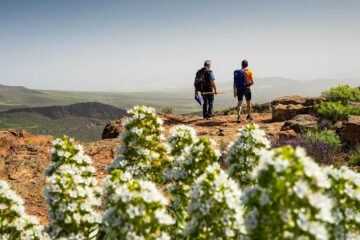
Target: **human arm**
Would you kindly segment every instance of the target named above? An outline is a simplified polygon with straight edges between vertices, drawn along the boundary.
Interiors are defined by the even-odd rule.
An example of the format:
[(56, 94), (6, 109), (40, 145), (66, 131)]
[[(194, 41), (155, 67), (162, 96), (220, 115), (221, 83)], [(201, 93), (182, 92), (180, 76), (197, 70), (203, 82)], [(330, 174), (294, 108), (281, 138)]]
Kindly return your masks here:
[(212, 87), (214, 88), (215, 94), (217, 94), (217, 90), (216, 85), (214, 80), (211, 80), (210, 82)]
[(238, 97), (237, 96), (237, 88), (235, 82), (233, 85), (234, 94), (234, 98)]
[(251, 72), (250, 77), (250, 86), (254, 85), (253, 74), (253, 72)]
[(210, 83), (213, 88), (215, 92), (215, 94), (217, 94), (217, 90), (215, 82), (215, 78), (213, 73), (211, 70), (209, 74), (210, 74)]

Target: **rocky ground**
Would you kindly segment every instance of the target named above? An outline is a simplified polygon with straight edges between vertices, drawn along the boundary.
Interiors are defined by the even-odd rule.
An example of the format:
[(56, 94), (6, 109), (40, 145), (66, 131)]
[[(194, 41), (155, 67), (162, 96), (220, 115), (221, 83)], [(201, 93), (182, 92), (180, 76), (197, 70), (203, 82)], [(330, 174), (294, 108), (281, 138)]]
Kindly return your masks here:
[[(48, 151), (52, 146), (53, 137), (45, 135), (33, 136), (24, 131), (19, 132), (12, 130), (7, 131), (0, 131), (0, 179), (7, 181), (16, 192), (24, 199), (26, 208), (28, 213), (39, 217), (42, 223), (46, 223), (46, 207), (44, 200), (43, 190), (46, 183), (44, 174), (44, 170), (50, 161), (50, 154)], [(219, 148), (224, 150), (229, 143), (235, 139), (239, 128), (247, 123), (246, 121), (240, 124), (236, 123), (236, 117), (232, 115), (226, 116), (217, 116), (210, 120), (205, 120), (199, 116), (185, 116), (161, 115), (160, 117), (164, 120), (165, 134), (168, 135), (171, 127), (182, 124), (195, 127), (199, 133), (197, 135), (212, 138), (217, 141)], [(116, 148), (121, 144), (117, 138), (109, 138), (97, 142), (87, 143), (78, 143), (83, 145), (86, 152), (93, 160), (93, 165), (97, 170), (96, 177), (100, 180), (104, 178), (106, 174), (104, 169), (112, 160), (116, 154)], [(271, 123), (271, 114), (254, 114), (254, 121), (250, 122), (259, 124), (269, 135), (274, 135), (279, 132), (284, 122), (279, 122)], [(117, 127), (121, 132), (121, 121), (117, 121)]]
[[(317, 101), (317, 98), (303, 98), (296, 96), (274, 100), (271, 106), (273, 111), (272, 113), (257, 113), (253, 114), (254, 120), (250, 122), (246, 121), (237, 124), (235, 115), (218, 115), (210, 120), (204, 120), (202, 117), (194, 115), (175, 115), (163, 114), (159, 116), (164, 120), (165, 135), (169, 135), (169, 129), (174, 126), (179, 125), (186, 125), (196, 128), (198, 135), (209, 138), (213, 138), (218, 144), (218, 148), (224, 151), (229, 143), (235, 139), (238, 133), (238, 129), (249, 123), (256, 123), (265, 131), (270, 139), (275, 140), (279, 138), (293, 138), (302, 128), (317, 128), (316, 118), (310, 114), (313, 109), (313, 103)], [(7, 130), (9, 131), (0, 131), (0, 179), (7, 181), (16, 192), (24, 199), (27, 212), (40, 218), (43, 224), (47, 223), (43, 191), (46, 181), (44, 174), (44, 170), (50, 161), (50, 154), (48, 151), (52, 146), (53, 137), (44, 135), (33, 136), (24, 131)], [(105, 168), (112, 160), (116, 155), (116, 148), (121, 144), (118, 137), (123, 130), (121, 123), (123, 119), (111, 121), (106, 125), (102, 135), (103, 140), (90, 143), (78, 143), (84, 146), (87, 155), (91, 157), (93, 161), (93, 165), (97, 170), (96, 177), (101, 181), (106, 175)], [(339, 129), (345, 133), (346, 141), (360, 140), (360, 117), (353, 116), (348, 123), (342, 123)], [(243, 119), (247, 116), (243, 115)]]

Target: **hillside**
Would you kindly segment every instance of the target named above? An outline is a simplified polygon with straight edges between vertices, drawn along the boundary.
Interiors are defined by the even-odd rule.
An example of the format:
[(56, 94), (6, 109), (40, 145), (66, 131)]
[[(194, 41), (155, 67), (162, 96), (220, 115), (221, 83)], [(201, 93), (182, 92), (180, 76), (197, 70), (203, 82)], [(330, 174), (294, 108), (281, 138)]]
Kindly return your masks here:
[[(174, 86), (171, 88), (165, 88), (157, 90), (147, 90), (146, 87), (143, 91), (131, 92), (100, 92), (65, 91), (43, 90), (34, 90), (21, 87), (13, 87), (0, 85), (0, 111), (4, 111), (15, 108), (34, 107), (41, 107), (57, 105), (66, 105), (83, 102), (97, 102), (114, 106), (118, 108), (127, 109), (135, 105), (143, 105), (152, 106), (156, 108), (158, 112), (165, 107), (172, 107), (177, 114), (181, 114), (199, 111), (200, 109), (199, 105), (193, 100), (194, 96), (192, 85), (193, 85), (193, 79), (187, 79), (187, 88)], [(255, 77), (255, 84), (252, 88), (253, 103), (262, 103), (269, 102), (275, 98), (286, 95), (319, 96), (321, 92), (339, 84), (348, 84), (355, 87), (359, 85), (360, 76), (340, 76), (335, 78), (319, 79), (308, 81), (301, 81), (287, 78), (277, 77)], [(232, 97), (232, 79), (227, 80), (216, 80), (219, 91), (225, 91), (225, 94), (216, 96), (215, 107), (217, 109), (232, 107), (236, 104), (236, 100)]]
[(28, 108), (12, 109), (4, 112), (0, 112), (0, 130), (6, 130), (10, 128), (19, 130), (24, 129), (33, 134), (47, 134), (59, 137), (65, 134), (73, 136), (82, 141), (86, 142), (100, 140), (102, 129), (108, 120), (121, 118), (126, 115), (126, 111), (109, 105), (93, 102), (88, 103), (80, 103), (62, 106), (55, 106), (32, 108)]
[(109, 105), (96, 102), (88, 102), (84, 103), (80, 103), (63, 106), (36, 107), (30, 108), (23, 108), (13, 109), (0, 113), (0, 114), (7, 114), (23, 112), (30, 113), (38, 113), (50, 118), (56, 119), (73, 116), (90, 118), (105, 119), (107, 120), (120, 118), (126, 115), (126, 111)]

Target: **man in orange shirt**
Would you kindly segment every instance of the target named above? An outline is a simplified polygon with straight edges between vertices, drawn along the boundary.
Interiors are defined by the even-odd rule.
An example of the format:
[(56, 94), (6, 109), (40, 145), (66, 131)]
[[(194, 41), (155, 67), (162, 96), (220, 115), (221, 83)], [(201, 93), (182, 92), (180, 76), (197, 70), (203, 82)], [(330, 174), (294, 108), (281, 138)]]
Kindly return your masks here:
[(247, 112), (248, 114), (246, 120), (253, 120), (252, 116), (251, 115), (251, 93), (250, 86), (254, 84), (253, 76), (253, 72), (252, 71), (248, 69), (248, 61), (243, 59), (242, 64), (242, 69), (234, 71), (234, 83), (233, 87), (234, 91), (234, 98), (238, 98), (237, 112), (238, 114), (237, 121), (240, 122), (242, 121), (240, 116), (243, 98), (245, 96), (246, 101), (247, 105)]

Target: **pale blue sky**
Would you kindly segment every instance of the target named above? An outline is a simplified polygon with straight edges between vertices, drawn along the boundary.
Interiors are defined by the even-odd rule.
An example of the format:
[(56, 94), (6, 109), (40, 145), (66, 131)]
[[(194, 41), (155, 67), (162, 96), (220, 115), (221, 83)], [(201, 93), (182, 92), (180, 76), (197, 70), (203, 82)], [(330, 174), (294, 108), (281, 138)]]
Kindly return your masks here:
[(88, 90), (108, 90), (145, 89), (185, 85), (191, 87), (196, 69), (201, 67), (205, 59), (211, 59), (216, 80), (220, 82), (231, 81), (233, 69), (238, 67), (243, 58), (248, 59), (255, 76), (279, 76), (295, 78), (311, 78), (332, 76), (339, 73), (360, 72), (360, 1), (356, 0), (335, 1), (331, 0), (282, 0), (264, 1), (188, 0), (179, 1), (161, 0), (148, 1), (132, 0), (63, 0), (59, 1), (31, 0), (0, 0), (0, 84), (19, 85), (39, 89)]

